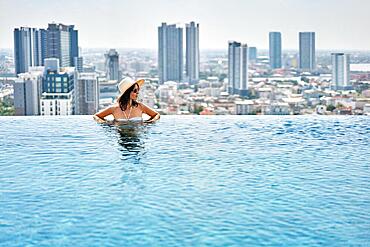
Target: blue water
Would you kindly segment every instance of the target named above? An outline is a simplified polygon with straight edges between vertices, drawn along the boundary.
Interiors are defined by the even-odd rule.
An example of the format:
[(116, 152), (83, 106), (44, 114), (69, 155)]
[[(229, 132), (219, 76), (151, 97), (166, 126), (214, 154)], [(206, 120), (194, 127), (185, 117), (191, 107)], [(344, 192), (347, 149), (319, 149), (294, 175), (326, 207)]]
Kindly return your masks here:
[(165, 116), (155, 125), (122, 127), (96, 124), (90, 117), (0, 117), (0, 246), (252, 246), (370, 246), (370, 117), (256, 116)]

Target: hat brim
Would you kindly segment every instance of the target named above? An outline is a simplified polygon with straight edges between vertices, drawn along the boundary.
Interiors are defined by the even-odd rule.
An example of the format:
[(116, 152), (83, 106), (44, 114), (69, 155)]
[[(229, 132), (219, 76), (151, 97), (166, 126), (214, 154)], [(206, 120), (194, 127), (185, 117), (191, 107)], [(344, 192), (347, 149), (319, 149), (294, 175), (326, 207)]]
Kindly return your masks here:
[(145, 81), (144, 79), (139, 79), (141, 80), (138, 80), (133, 83), (129, 86), (122, 92), (120, 90), (120, 96), (122, 96), (129, 88), (135, 84), (138, 84), (141, 89), (142, 85), (146, 82)]
[(138, 80), (134, 83), (137, 83), (140, 87), (144, 84), (145, 80), (143, 79), (139, 79), (141, 80)]

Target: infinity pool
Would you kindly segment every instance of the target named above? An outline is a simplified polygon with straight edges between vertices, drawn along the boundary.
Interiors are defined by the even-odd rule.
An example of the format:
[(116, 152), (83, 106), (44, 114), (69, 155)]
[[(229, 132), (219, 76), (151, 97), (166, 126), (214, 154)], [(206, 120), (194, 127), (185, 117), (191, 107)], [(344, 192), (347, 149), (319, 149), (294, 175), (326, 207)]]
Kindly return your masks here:
[(370, 246), (370, 117), (258, 116), (165, 116), (156, 124), (144, 126), (112, 126), (96, 124), (89, 115), (68, 117), (0, 117), (0, 246), (249, 246), (253, 245), (276, 246)]

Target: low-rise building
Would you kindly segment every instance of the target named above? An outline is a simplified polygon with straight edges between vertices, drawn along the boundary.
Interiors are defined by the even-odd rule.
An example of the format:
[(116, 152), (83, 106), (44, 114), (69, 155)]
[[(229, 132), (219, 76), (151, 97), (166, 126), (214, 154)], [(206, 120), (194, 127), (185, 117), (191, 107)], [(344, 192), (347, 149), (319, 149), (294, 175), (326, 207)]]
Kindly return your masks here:
[(256, 114), (256, 106), (254, 101), (252, 100), (245, 100), (241, 101), (236, 101), (235, 104), (235, 114), (238, 115), (247, 115)]

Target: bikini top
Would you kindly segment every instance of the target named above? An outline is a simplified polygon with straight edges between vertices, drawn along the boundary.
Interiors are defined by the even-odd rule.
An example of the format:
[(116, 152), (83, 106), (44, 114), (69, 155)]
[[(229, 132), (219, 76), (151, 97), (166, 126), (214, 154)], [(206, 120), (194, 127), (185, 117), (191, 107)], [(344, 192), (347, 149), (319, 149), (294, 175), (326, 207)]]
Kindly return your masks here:
[(127, 119), (125, 118), (121, 118), (115, 119), (115, 121), (124, 122), (142, 122), (143, 120), (143, 118), (141, 117), (134, 117), (132, 118)]
[(130, 110), (128, 115), (126, 115), (126, 114), (123, 110), (123, 112), (125, 116), (125, 118), (121, 118), (115, 119), (116, 121), (125, 122), (141, 122), (143, 121), (142, 117), (134, 117), (130, 118), (131, 113), (132, 109), (132, 107), (130, 107)]

